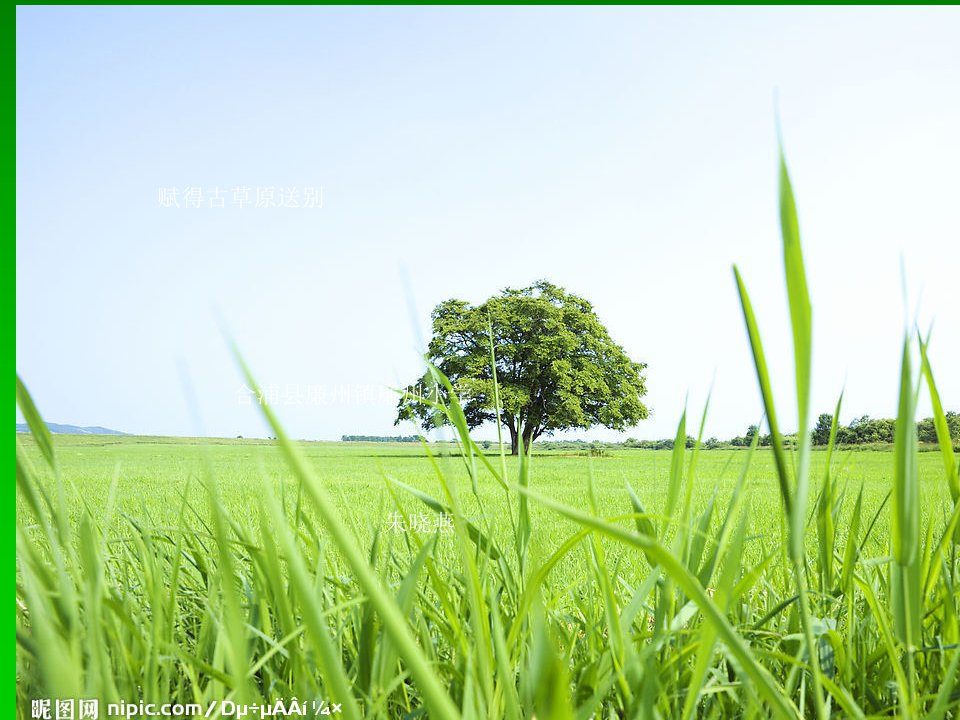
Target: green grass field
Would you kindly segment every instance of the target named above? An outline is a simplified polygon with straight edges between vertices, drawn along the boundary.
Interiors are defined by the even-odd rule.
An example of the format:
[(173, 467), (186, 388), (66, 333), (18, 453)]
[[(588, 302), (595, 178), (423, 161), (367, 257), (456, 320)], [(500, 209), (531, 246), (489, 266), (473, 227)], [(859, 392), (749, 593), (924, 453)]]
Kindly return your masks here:
[[(145, 715), (139, 703), (178, 703), (175, 716), (237, 717), (237, 705), (260, 716), (309, 712), (373, 718), (589, 720), (593, 718), (957, 718), (960, 707), (960, 481), (956, 456), (923, 338), (905, 334), (893, 448), (852, 453), (835, 447), (838, 405), (826, 451), (812, 451), (810, 404), (812, 320), (792, 191), (781, 162), (781, 221), (793, 343), (798, 414), (796, 448), (784, 446), (761, 340), (745, 281), (734, 271), (772, 447), (733, 451), (686, 449), (687, 417), (680, 419), (672, 452), (625, 450), (594, 458), (551, 453), (515, 458), (480, 453), (449, 380), (428, 366), (449, 399), (432, 405), (452, 428), (458, 443), (421, 447), (404, 445), (295, 443), (267, 405), (262, 410), (278, 440), (269, 442), (51, 436), (18, 375), (17, 403), (33, 434), (17, 437), (17, 714), (27, 718), (36, 698), (99, 699), (113, 716)], [(938, 446), (919, 453), (915, 415), (921, 387), (932, 401)], [(238, 355), (250, 388), (258, 385)]]
[[(43, 664), (39, 635), (18, 650), (18, 708), (29, 708), (28, 697), (61, 696), (190, 703), (314, 698), (336, 709), (346, 686), (362, 717), (404, 717), (424, 710), (422, 690), (394, 649), (349, 564), (301, 491), (302, 481), (274, 441), (132, 437), (52, 436), (63, 497), (32, 436), (17, 435), (23, 459), (54, 508), (63, 506), (73, 529), (59, 563), (75, 576), (80, 629), (63, 627), (47, 651), (76, 656), (76, 665)], [(522, 556), (496, 561), (475, 542), (467, 556), (453, 527), (402, 529), (394, 520), (438, 515), (391, 481), (399, 481), (437, 498), (457, 487), (463, 514), (506, 556), (517, 547), (518, 496), (480, 472), (475, 496), (465, 461), (453, 444), (431, 445), (435, 466), (421, 445), (373, 443), (298, 443), (303, 458), (332, 497), (335, 520), (375, 569), (385, 590), (408, 611), (416, 642), (464, 717), (638, 717), (656, 708), (661, 716), (762, 717), (779, 714), (764, 701), (720, 643), (705, 652), (705, 626), (689, 600), (657, 572), (642, 549), (583, 532), (583, 524), (535, 501), (529, 505), (529, 542)], [(624, 449), (604, 458), (544, 451), (529, 458), (530, 488), (572, 508), (587, 509), (629, 531), (637, 518), (614, 520), (634, 512), (627, 485), (633, 488), (666, 547), (674, 546), (700, 576), (716, 560), (703, 585), (712, 599), (736, 578), (727, 614), (777, 688), (791, 700), (786, 713), (813, 713), (804, 675), (796, 598), (783, 554), (786, 522), (770, 449), (702, 451), (690, 485), (690, 515), (705, 540), (699, 544), (664, 515), (674, 460), (683, 455), (688, 467), (694, 453)], [(830, 593), (813, 599), (826, 682), (842, 683), (866, 714), (895, 714), (904, 700), (879, 628), (870, 628), (869, 602), (848, 596), (858, 570), (844, 583), (840, 568), (858, 566), (881, 598), (889, 557), (889, 498), (895, 453), (889, 451), (838, 451), (832, 459), (833, 481), (841, 488), (835, 513), (837, 566)], [(948, 684), (952, 625), (927, 638), (915, 701), (953, 717), (958, 701)], [(940, 452), (917, 455), (923, 526), (934, 536), (946, 526), (953, 508)], [(464, 563), (481, 576), (488, 614), (500, 603), (501, 622), (471, 628), (470, 580), (463, 575)], [(812, 518), (807, 538), (809, 583), (819, 585), (818, 535)], [(60, 530), (25, 524), (23, 533), (41, 548), (57, 543)], [(686, 693), (701, 651), (706, 657), (699, 696)], [(825, 477), (827, 452), (812, 453), (812, 478)], [(104, 593), (92, 618), (89, 582), (91, 573)], [(733, 537), (725, 520), (742, 509), (743, 525)], [(268, 551), (281, 523), (294, 530), (278, 546)], [(302, 595), (281, 577), (303, 571)], [(952, 549), (944, 577), (956, 576), (960, 563)], [(51, 624), (62, 625), (57, 602), (48, 597)], [(104, 551), (97, 560), (81, 546), (95, 539)], [(507, 475), (519, 478), (519, 460), (507, 457)], [(844, 560), (852, 523), (856, 556)], [(481, 669), (482, 643), (490, 645), (489, 668)], [(809, 490), (812, 509), (822, 487), (816, 479)], [(303, 554), (297, 565), (279, 560), (287, 553)], [(956, 597), (940, 597), (940, 608), (956, 607)], [(328, 633), (327, 665), (318, 632)], [(328, 677), (339, 662), (342, 687)], [(21, 495), (17, 516), (31, 515)], [(506, 657), (497, 657), (496, 629)], [(486, 457), (499, 467), (498, 453)]]
[[(116, 508), (160, 527), (176, 525), (184, 492), (190, 498), (192, 506), (207, 514), (203, 483), (212, 478), (219, 486), (222, 504), (239, 520), (252, 524), (257, 520), (258, 500), (265, 491), (295, 500), (298, 482), (274, 440), (59, 435), (54, 438), (63, 479), (68, 486), (69, 502), (78, 517), (85, 501), (96, 512), (102, 514), (116, 478)], [(442, 493), (436, 474), (420, 445), (409, 443), (370, 443), (304, 442), (300, 447), (321, 481), (331, 490), (344, 523), (356, 531), (361, 544), (368, 545), (376, 530), (387, 532), (394, 507), (386, 478), (396, 479), (437, 497)], [(536, 452), (532, 459), (533, 487), (554, 499), (584, 508), (588, 501), (588, 480), (593, 478), (600, 515), (613, 517), (630, 511), (624, 482), (630, 482), (652, 514), (662, 513), (670, 474), (671, 451), (622, 449), (611, 452), (609, 457), (588, 457), (557, 451)], [(893, 453), (889, 450), (839, 451), (834, 460), (837, 481), (856, 491), (864, 484), (863, 512), (875, 513), (890, 491)], [(772, 453), (758, 448), (747, 477), (753, 517), (750, 532), (779, 536), (783, 514)], [(727, 505), (748, 451), (744, 450), (701, 451), (693, 495), (695, 508), (702, 508), (716, 491), (719, 504)], [(918, 455), (924, 514), (934, 513), (939, 523), (952, 507), (939, 452), (923, 452)], [(468, 495), (464, 499), (472, 518), (478, 516), (481, 503), (499, 533), (509, 533), (503, 489), (491, 478), (480, 484), (480, 503)], [(468, 488), (469, 477), (459, 452), (453, 444), (431, 444), (445, 475)], [(534, 508), (534, 519), (558, 539), (576, 525), (542, 508)], [(813, 453), (812, 477), (822, 478), (827, 453)], [(42, 464), (30, 435), (18, 435), (38, 467)], [(876, 538), (888, 538), (887, 517), (878, 518)], [(419, 510), (415, 499), (404, 497), (404, 508)], [(810, 491), (811, 504), (820, 488), (816, 481)], [(853, 505), (855, 492), (849, 492), (845, 505)], [(498, 454), (490, 450), (487, 456), (499, 463)]]

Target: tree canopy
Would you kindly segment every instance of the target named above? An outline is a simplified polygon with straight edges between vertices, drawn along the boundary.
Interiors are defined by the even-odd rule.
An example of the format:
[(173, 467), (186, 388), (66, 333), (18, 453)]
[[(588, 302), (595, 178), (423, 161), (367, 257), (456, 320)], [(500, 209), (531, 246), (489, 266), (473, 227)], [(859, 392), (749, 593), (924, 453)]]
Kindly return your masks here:
[[(508, 289), (477, 306), (453, 298), (438, 305), (432, 313), (432, 336), (426, 358), (450, 380), (461, 403), (470, 428), (495, 420), (494, 366), (501, 407), (501, 421), (509, 432), (512, 452), (516, 454), (521, 440), (527, 450), (533, 440), (556, 431), (600, 425), (620, 431), (635, 425), (649, 414), (641, 399), (646, 393), (644, 363), (634, 362), (613, 340), (588, 301), (544, 280), (522, 289)], [(426, 430), (443, 422), (443, 416), (423, 400), (444, 402), (447, 396), (432, 380), (428, 370), (415, 385), (409, 386), (398, 404), (397, 423), (405, 419), (417, 419)], [(491, 363), (491, 343), (495, 363)]]

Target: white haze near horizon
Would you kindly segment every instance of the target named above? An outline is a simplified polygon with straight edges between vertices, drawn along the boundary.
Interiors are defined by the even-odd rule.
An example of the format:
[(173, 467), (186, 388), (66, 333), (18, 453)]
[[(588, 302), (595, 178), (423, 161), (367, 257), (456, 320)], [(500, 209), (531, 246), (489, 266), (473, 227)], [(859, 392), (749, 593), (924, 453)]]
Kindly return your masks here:
[[(419, 375), (418, 337), (429, 337), (429, 309), (450, 296), (478, 303), (501, 289), (545, 278), (589, 299), (617, 342), (648, 367), (650, 419), (623, 435), (600, 428), (568, 436), (603, 439), (672, 437), (687, 396), (694, 428), (712, 381), (714, 385), (706, 436), (732, 437), (760, 418), (761, 405), (730, 268), (739, 262), (757, 309), (786, 430), (793, 430), (792, 367), (776, 205), (775, 91), (798, 204), (814, 312), (814, 412), (830, 411), (845, 388), (843, 419), (894, 416), (904, 327), (935, 322), (931, 355), (946, 408), (960, 409), (957, 206), (960, 201), (960, 11), (956, 8), (130, 8), (17, 8), (17, 112), (16, 365), (47, 421), (105, 426), (136, 434), (262, 436), (268, 432), (254, 402), (244, 405), (241, 376), (224, 337), (226, 327), (264, 386), (273, 387), (280, 417), (293, 437), (336, 440), (343, 434), (410, 434), (412, 427), (393, 427), (393, 400), (380, 390), (409, 383)], [(323, 208), (161, 208), (160, 187), (230, 190), (234, 187), (323, 188)]]

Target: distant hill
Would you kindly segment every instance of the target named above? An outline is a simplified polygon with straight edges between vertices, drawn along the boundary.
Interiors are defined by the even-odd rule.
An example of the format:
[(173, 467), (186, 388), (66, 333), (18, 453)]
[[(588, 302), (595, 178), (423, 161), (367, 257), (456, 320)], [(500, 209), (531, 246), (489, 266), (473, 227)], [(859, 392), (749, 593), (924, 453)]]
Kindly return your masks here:
[[(126, 435), (126, 433), (98, 426), (83, 427), (71, 425), (51, 423), (47, 423), (47, 427), (51, 433), (62, 434), (101, 435)], [(29, 432), (29, 428), (27, 424), (23, 423), (16, 423), (16, 432)]]

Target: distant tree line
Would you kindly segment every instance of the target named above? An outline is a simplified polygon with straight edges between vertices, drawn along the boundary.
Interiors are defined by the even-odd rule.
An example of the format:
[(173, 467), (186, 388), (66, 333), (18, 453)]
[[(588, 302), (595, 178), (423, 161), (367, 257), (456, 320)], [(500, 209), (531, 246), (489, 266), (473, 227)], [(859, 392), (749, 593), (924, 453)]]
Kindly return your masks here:
[(404, 435), (390, 436), (360, 435), (342, 435), (341, 442), (419, 442), (420, 438), (416, 435), (402, 436)]
[[(884, 443), (893, 443), (896, 421), (892, 419), (874, 419), (865, 415), (854, 419), (848, 426), (838, 426), (837, 431), (836, 442), (845, 445)], [(833, 415), (825, 413), (820, 415), (812, 434), (812, 440), (815, 445), (828, 445)], [(934, 419), (930, 417), (917, 422), (918, 441), (925, 443), (934, 443), (938, 442)], [(954, 444), (960, 442), (960, 414), (948, 410), (945, 417), (951, 438)]]
[[(836, 440), (837, 445), (865, 445), (888, 444), (893, 442), (895, 419), (877, 419), (864, 415), (853, 420), (847, 425), (838, 425)], [(587, 441), (582, 439), (538, 441), (535, 446), (539, 449), (575, 451), (582, 454), (602, 455), (602, 450), (618, 448), (631, 448), (661, 450), (673, 450), (674, 439), (644, 440), (629, 438), (621, 442)], [(750, 425), (743, 435), (724, 441), (712, 436), (701, 443), (703, 449), (713, 449), (749, 447), (760, 430), (759, 425)], [(825, 413), (819, 416), (811, 435), (813, 444), (822, 446), (828, 444), (833, 415)], [(346, 442), (419, 442), (417, 435), (400, 436), (343, 435), (341, 441)], [(936, 429), (933, 418), (926, 418), (917, 422), (918, 439), (922, 443), (937, 443)], [(960, 446), (960, 413), (948, 411), (944, 414), (954, 446)], [(796, 433), (783, 435), (784, 446), (791, 447), (796, 446)], [(761, 434), (757, 444), (768, 447), (772, 441), (770, 434)], [(688, 435), (685, 442), (687, 449), (695, 446), (695, 438)], [(479, 443), (483, 449), (488, 450), (496, 444), (486, 440)]]
[[(893, 442), (895, 423), (894, 419), (875, 419), (868, 416), (861, 416), (853, 420), (847, 425), (838, 425), (836, 440), (837, 445), (869, 445), (888, 444)], [(644, 440), (629, 438), (621, 442), (610, 442), (573, 440), (538, 442), (537, 447), (542, 449), (588, 451), (596, 455), (598, 449), (629, 448), (660, 450), (671, 450), (674, 446), (674, 439)], [(712, 436), (701, 443), (703, 449), (715, 449), (749, 447), (760, 430), (759, 425), (750, 425), (744, 434), (725, 441)], [(811, 434), (813, 445), (828, 445), (833, 415), (825, 413), (819, 416), (816, 425)], [(918, 440), (922, 443), (938, 443), (934, 418), (926, 418), (917, 422)], [(960, 446), (960, 413), (948, 411), (944, 414), (954, 446)], [(783, 435), (784, 446), (791, 447), (796, 445), (797, 438), (796, 433)], [(759, 446), (769, 446), (772, 442), (771, 434), (761, 434), (758, 440)], [(688, 435), (685, 442), (687, 449), (695, 446), (695, 438)]]
[[(887, 418), (877, 419), (864, 415), (853, 420), (846, 426), (838, 424), (836, 439), (838, 445), (890, 444), (894, 441), (895, 420)], [(704, 441), (701, 446), (706, 449), (714, 449), (726, 447), (749, 447), (760, 430), (759, 425), (750, 425), (744, 435), (725, 441), (712, 437)], [(813, 445), (828, 445), (833, 416), (827, 412), (819, 416), (811, 435)], [(922, 443), (938, 443), (934, 419), (930, 417), (917, 422), (918, 440)], [(653, 441), (643, 441), (629, 439), (621, 444), (626, 447), (635, 447), (651, 449), (672, 449), (674, 442), (672, 438)], [(960, 414), (948, 411), (945, 415), (953, 445), (960, 445)], [(793, 433), (782, 436), (784, 446), (791, 447), (796, 446), (797, 434)], [(760, 446), (770, 446), (772, 442), (771, 434), (761, 434), (758, 441)], [(685, 443), (688, 448), (693, 447), (695, 440), (688, 435)]]

